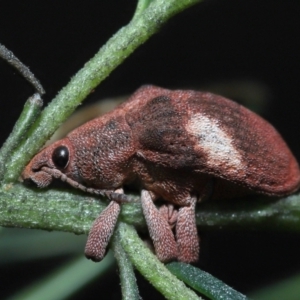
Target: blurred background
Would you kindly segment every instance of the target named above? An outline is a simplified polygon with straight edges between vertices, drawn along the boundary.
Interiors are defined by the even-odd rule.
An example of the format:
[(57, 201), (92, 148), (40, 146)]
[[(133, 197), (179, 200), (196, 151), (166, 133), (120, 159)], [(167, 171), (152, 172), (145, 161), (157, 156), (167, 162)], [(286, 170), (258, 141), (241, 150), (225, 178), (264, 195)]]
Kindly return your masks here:
[[(211, 0), (202, 2), (170, 20), (161, 30), (141, 47), (109, 76), (86, 100), (83, 107), (109, 97), (117, 97), (130, 94), (143, 84), (153, 84), (168, 88), (189, 88), (207, 90), (221, 94), (237, 101), (255, 110), (272, 123), (284, 137), (297, 158), (300, 159), (299, 125), (300, 34), (300, 1), (255, 1)], [(136, 1), (89, 1), (36, 1), (9, 0), (0, 2), (0, 41), (28, 66), (41, 82), (47, 92), (43, 98), (46, 105), (84, 64), (120, 27), (128, 23), (135, 10)], [(107, 270), (100, 274), (105, 267), (81, 260), (86, 237), (71, 234), (19, 229), (1, 229), (0, 234), (0, 300), (17, 295), (15, 299), (27, 299), (23, 289), (40, 287), (49, 279), (57, 278), (74, 263), (79, 265), (60, 282), (63, 286), (69, 285), (75, 290), (61, 295), (61, 299), (83, 299), (121, 299), (121, 295), (117, 268), (108, 256)], [(300, 272), (300, 262), (299, 258), (300, 234), (288, 232), (257, 232), (253, 231), (233, 232), (219, 230), (211, 232), (201, 232), (201, 258), (198, 266), (244, 294), (250, 295), (267, 286), (281, 286), (285, 280), (295, 280), (295, 287), (289, 288), (284, 299), (300, 299), (300, 283), (297, 279)], [(6, 62), (0, 59), (0, 144), (4, 142), (18, 117), (27, 98), (34, 93), (33, 88)], [(141, 296), (145, 299), (160, 298), (159, 294), (139, 276), (138, 280)], [(49, 294), (58, 290), (57, 284), (44, 293), (43, 299), (56, 299)], [(274, 296), (270, 299), (283, 299)]]

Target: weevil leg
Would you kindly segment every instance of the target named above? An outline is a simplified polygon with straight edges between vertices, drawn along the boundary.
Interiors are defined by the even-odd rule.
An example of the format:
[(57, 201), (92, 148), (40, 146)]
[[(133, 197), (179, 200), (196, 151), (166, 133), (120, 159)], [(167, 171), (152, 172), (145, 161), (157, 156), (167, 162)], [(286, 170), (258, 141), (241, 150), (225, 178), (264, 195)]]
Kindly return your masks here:
[[(90, 231), (88, 237), (85, 249), (85, 255), (87, 258), (97, 262), (102, 260), (105, 255), (107, 246), (112, 235), (120, 212), (121, 208), (120, 204), (112, 200), (109, 204), (102, 212), (94, 222)], [(122, 193), (124, 190), (120, 189), (114, 192), (118, 193)]]
[(167, 220), (168, 223), (171, 229), (173, 229), (176, 223), (178, 214), (178, 210), (174, 208), (174, 206), (173, 204), (169, 204), (167, 205), (162, 205), (159, 209), (159, 211), (162, 217)]
[(160, 261), (164, 262), (169, 261), (177, 257), (177, 245), (174, 236), (170, 227), (166, 219), (162, 217), (162, 216), (154, 204), (149, 192), (145, 190), (142, 190), (141, 197), (142, 207), (151, 238), (153, 242), (156, 254)]
[(176, 237), (178, 248), (178, 260), (184, 262), (188, 263), (197, 261), (199, 256), (199, 239), (197, 231), (195, 215), (195, 209), (197, 198), (192, 196), (189, 201), (190, 205), (179, 208), (176, 225)]

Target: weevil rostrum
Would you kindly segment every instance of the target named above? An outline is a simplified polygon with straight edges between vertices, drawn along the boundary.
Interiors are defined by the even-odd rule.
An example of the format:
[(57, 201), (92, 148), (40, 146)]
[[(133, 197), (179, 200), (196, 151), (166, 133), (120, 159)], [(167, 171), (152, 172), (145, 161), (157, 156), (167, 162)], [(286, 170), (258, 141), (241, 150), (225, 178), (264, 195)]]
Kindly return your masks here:
[[(199, 242), (195, 218), (195, 204), (203, 199), (231, 198), (255, 192), (272, 196), (285, 196), (296, 191), (300, 184), (300, 174), (297, 162), (288, 147), (279, 134), (268, 122), (239, 104), (214, 94), (187, 90), (169, 90), (153, 86), (144, 86), (139, 89), (125, 102), (112, 111), (81, 126), (73, 131), (64, 138), (41, 150), (27, 166), (22, 175), (22, 179), (32, 181), (39, 187), (47, 187), (55, 178), (67, 182), (72, 186), (94, 194), (106, 195), (111, 202), (95, 221), (90, 231), (85, 251), (87, 257), (97, 261), (102, 259), (117, 221), (121, 208), (121, 204), (128, 199), (123, 192), (123, 185), (134, 184), (140, 188), (142, 208), (157, 257), (164, 262), (175, 259), (185, 262), (194, 262), (198, 260), (199, 252)], [(164, 200), (158, 209), (154, 204), (155, 200)]]

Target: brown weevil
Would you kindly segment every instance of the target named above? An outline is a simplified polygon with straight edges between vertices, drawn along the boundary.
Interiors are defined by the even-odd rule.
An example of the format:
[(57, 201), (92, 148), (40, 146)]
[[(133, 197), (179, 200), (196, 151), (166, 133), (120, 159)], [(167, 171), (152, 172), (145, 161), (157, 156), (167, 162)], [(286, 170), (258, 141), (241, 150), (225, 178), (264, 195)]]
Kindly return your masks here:
[[(198, 259), (199, 251), (199, 242), (195, 219), (195, 204), (205, 198), (231, 198), (255, 192), (273, 196), (284, 196), (296, 191), (300, 184), (300, 174), (298, 165), (290, 150), (277, 131), (267, 122), (241, 105), (217, 95), (189, 90), (169, 90), (153, 86), (144, 86), (137, 91), (125, 102), (112, 111), (77, 128), (64, 138), (45, 148), (32, 159), (22, 174), (23, 179), (30, 179), (39, 187), (47, 187), (55, 177), (85, 191), (106, 196), (111, 200), (107, 207), (94, 222), (88, 238), (85, 252), (87, 257), (97, 261), (102, 259), (118, 218), (121, 209), (120, 204), (128, 200), (123, 192), (123, 186), (132, 183), (137, 184), (141, 191), (141, 201), (144, 214), (157, 256), (162, 261), (177, 260), (191, 263)], [(153, 202), (159, 199), (164, 201), (158, 210)]]

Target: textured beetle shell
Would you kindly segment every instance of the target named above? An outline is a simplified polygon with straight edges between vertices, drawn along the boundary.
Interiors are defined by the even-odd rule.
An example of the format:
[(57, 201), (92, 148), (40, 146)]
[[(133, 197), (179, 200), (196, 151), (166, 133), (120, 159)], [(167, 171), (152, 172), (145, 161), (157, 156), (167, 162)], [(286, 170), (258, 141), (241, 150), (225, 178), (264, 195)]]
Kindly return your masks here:
[[(174, 259), (189, 262), (198, 260), (199, 246), (195, 217), (195, 208), (196, 202), (205, 198), (230, 198), (255, 192), (276, 196), (288, 195), (296, 191), (300, 183), (300, 173), (298, 165), (293, 155), (277, 131), (267, 122), (257, 115), (237, 103), (213, 94), (193, 91), (169, 90), (153, 86), (145, 86), (136, 91), (129, 99), (114, 110), (77, 128), (66, 137), (44, 149), (33, 158), (22, 174), (23, 179), (30, 179), (42, 188), (49, 185), (54, 178), (59, 178), (77, 188), (98, 194), (106, 194), (102, 191), (110, 191), (112, 203), (108, 207), (96, 220), (90, 232), (86, 248), (86, 256), (97, 261), (102, 259), (107, 245), (116, 224), (120, 210), (118, 199), (115, 192), (123, 193), (122, 189), (125, 184), (136, 183), (142, 190), (141, 196), (142, 208), (157, 255), (163, 261)], [(62, 170), (56, 166), (52, 156), (57, 147), (67, 147), (69, 154), (68, 162)], [(158, 211), (152, 202), (158, 198), (168, 201), (172, 205), (163, 205)], [(176, 239), (171, 229), (175, 224)]]
[(136, 139), (136, 149), (139, 149), (146, 161), (176, 171), (187, 170), (197, 174), (210, 174), (217, 178), (222, 178), (229, 182), (233, 182), (265, 194), (278, 196), (288, 194), (298, 189), (300, 178), (298, 164), (286, 144), (273, 126), (257, 115), (240, 105), (223, 97), (208, 93), (192, 91), (172, 91), (151, 86), (147, 86), (140, 89), (126, 102), (119, 108), (124, 110), (126, 120), (132, 130), (132, 134)]

